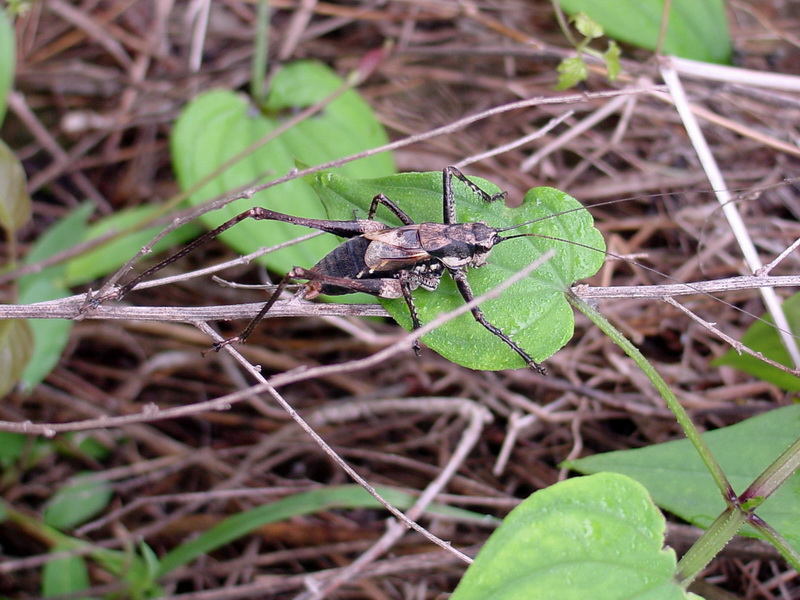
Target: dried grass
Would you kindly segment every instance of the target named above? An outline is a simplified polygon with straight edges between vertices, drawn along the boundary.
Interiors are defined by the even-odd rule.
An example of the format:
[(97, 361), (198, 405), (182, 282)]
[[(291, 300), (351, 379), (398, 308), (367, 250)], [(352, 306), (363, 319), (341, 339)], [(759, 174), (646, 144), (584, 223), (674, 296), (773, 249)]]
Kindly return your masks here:
[[(197, 3), (47, 1), (19, 19), (19, 74), (3, 136), (25, 162), (35, 203), (34, 224), (23, 234), (23, 248), (86, 197), (96, 202), (98, 216), (142, 202), (159, 202), (177, 193), (166, 141), (183, 104), (209, 87), (241, 87), (249, 80), (255, 5), (235, 0), (211, 3), (207, 28), (192, 24)], [(421, 360), (403, 352), (354, 376), (333, 372), (281, 388), (282, 395), (368, 482), (423, 490), (450, 460), (467, 423), (434, 402), (410, 410), (364, 411), (363, 401), (445, 397), (492, 411), (475, 448), (446, 487), (446, 502), (502, 516), (525, 496), (566, 476), (557, 466), (565, 457), (652, 444), (681, 436), (671, 415), (631, 368), (629, 360), (595, 329), (579, 319), (573, 343), (548, 361), (548, 379), (526, 371), (487, 373), (466, 371), (426, 351)], [(633, 255), (678, 281), (700, 281), (740, 275), (743, 263), (673, 107), (653, 94), (622, 97), (614, 112), (570, 138), (584, 120), (610, 104), (606, 98), (511, 111), (395, 152), (400, 170), (433, 170), (516, 141), (569, 109), (575, 112), (555, 133), (476, 163), (468, 170), (504, 185), (513, 199), (534, 185), (553, 185), (591, 205), (612, 198), (630, 199), (592, 210), (614, 254)], [(356, 67), (365, 50), (396, 39), (396, 49), (360, 89), (395, 138), (417, 134), (520, 98), (553, 97), (556, 61), (568, 53), (546, 3), (495, 0), (475, 12), (432, 0), (344, 5), (274, 1), (270, 59), (319, 58), (344, 73)], [(266, 397), (238, 403), (230, 409), (93, 431), (113, 454), (99, 463), (79, 453), (69, 459), (53, 455), (2, 492), (20, 508), (36, 511), (51, 492), (79, 470), (109, 474), (115, 489), (114, 507), (83, 535), (112, 548), (142, 538), (160, 553), (235, 512), (308, 488), (348, 483), (341, 470)], [(84, 321), (55, 372), (30, 395), (9, 396), (0, 408), (2, 421), (63, 423), (189, 406), (248, 387), (248, 380), (226, 355), (199, 357), (209, 338), (185, 324)], [(781, 183), (797, 173), (799, 152), (785, 149), (796, 142), (800, 93), (686, 78), (691, 100), (718, 119), (703, 128), (759, 250), (768, 261), (799, 237), (797, 185)], [(382, 512), (357, 510), (325, 513), (272, 525), (170, 576), (171, 593), (216, 590), (216, 597), (296, 598), (308, 574), (341, 568), (369, 549), (385, 529)], [(653, 360), (702, 427), (719, 427), (790, 401), (777, 388), (708, 364), (726, 345), (673, 307), (647, 298), (605, 301), (602, 311)], [(366, 357), (397, 339), (394, 326), (378, 322), (288, 319), (267, 322), (242, 351), (267, 374)], [(434, 598), (453, 589), (464, 565), (416, 535), (405, 537), (329, 598)], [(779, 5), (733, 5), (735, 42), (746, 67), (767, 72), (800, 73), (797, 15), (780, 15)], [(798, 598), (798, 578), (761, 548), (738, 558), (721, 558), (713, 564), (707, 579), (743, 598)], [(0, 593), (20, 597), (37, 595), (35, 560), (45, 546), (5, 525), (0, 531)], [(726, 295), (729, 306), (701, 296), (685, 304), (735, 338), (751, 321), (732, 305), (758, 315), (763, 310), (754, 291)], [(208, 279), (157, 289), (145, 301), (170, 306), (237, 301)], [(602, 286), (659, 283), (652, 272), (611, 260), (591, 283)], [(461, 548), (482, 543), (489, 530), (473, 524), (423, 521), (433, 533)], [(594, 74), (585, 88), (595, 91), (658, 80), (654, 65), (631, 61), (615, 87)], [(503, 473), (492, 472), (510, 427), (517, 437)], [(196, 267), (218, 260), (218, 247), (187, 260)], [(790, 255), (774, 274), (797, 272), (797, 258)], [(526, 428), (512, 429), (520, 414), (530, 416)], [(240, 302), (260, 297), (236, 292)]]

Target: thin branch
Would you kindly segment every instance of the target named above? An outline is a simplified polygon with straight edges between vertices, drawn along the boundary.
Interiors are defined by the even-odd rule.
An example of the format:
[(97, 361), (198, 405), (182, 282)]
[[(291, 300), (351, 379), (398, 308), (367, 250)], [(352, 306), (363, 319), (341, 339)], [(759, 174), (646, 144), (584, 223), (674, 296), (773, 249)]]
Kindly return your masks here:
[[(86, 295), (78, 295), (59, 300), (42, 302), (28, 305), (0, 305), (0, 319), (25, 319), (29, 318), (44, 319), (48, 318), (81, 320), (85, 319), (155, 321), (193, 323), (200, 321), (224, 321), (254, 318), (263, 306), (263, 302), (201, 307), (184, 307), (178, 306), (156, 307), (139, 307), (116, 305), (102, 305), (96, 308), (81, 312), (85, 302)], [(329, 304), (290, 300), (278, 302), (271, 308), (268, 317), (327, 316), (366, 316), (385, 317), (389, 315), (385, 309), (379, 305), (363, 305)]]
[[(0, 431), (11, 431), (29, 434), (38, 434), (51, 437), (61, 432), (115, 427), (141, 422), (151, 422), (199, 414), (210, 411), (228, 410), (232, 404), (249, 399), (256, 395), (290, 384), (335, 374), (356, 372), (373, 367), (401, 352), (410, 350), (413, 342), (440, 326), (490, 299), (495, 298), (509, 287), (527, 276), (552, 257), (552, 250), (541, 257), (491, 290), (460, 306), (453, 310), (441, 315), (387, 347), (367, 357), (338, 364), (296, 369), (274, 375), (265, 383), (258, 383), (249, 388), (214, 399), (185, 406), (178, 406), (162, 410), (150, 404), (142, 413), (113, 417), (105, 417), (69, 423), (36, 424), (29, 422), (19, 423), (0, 421)], [(203, 322), (199, 322), (195, 325), (213, 337), (218, 335)], [(225, 350), (233, 353), (235, 349), (228, 345)], [(253, 369), (254, 375), (259, 370)]]
[[(719, 201), (726, 218), (751, 272), (756, 272), (763, 266), (754, 243), (726, 186), (725, 181), (696, 118), (691, 109), (681, 81), (677, 73), (667, 60), (662, 62), (661, 73), (670, 90), (677, 111)], [(774, 321), (779, 336), (795, 367), (800, 369), (800, 350), (795, 342), (787, 317), (773, 288), (764, 286), (760, 291), (763, 301)]]
[(743, 276), (709, 281), (645, 286), (622, 286), (594, 287), (583, 285), (578, 285), (573, 288), (573, 292), (578, 296), (584, 299), (641, 298), (662, 299), (666, 297), (682, 296), (700, 294), (718, 294), (749, 289), (758, 289), (764, 287), (793, 287), (800, 286), (800, 275), (759, 277), (747, 275)]
[[(202, 307), (144, 307), (107, 304), (85, 311), (85, 294), (60, 299), (26, 305), (0, 305), (0, 319), (23, 319), (32, 318), (137, 320), (193, 323), (198, 321), (233, 320), (253, 318), (264, 304), (262, 302)], [(667, 297), (706, 294), (717, 294), (766, 287), (800, 287), (800, 275), (774, 276), (754, 276), (750, 275), (710, 281), (644, 286), (623, 286), (595, 287), (582, 284), (573, 287), (571, 291), (585, 300), (594, 300), (618, 298), (641, 299), (662, 299)], [(276, 302), (266, 317), (337, 316), (371, 316), (386, 317), (390, 314), (379, 305), (354, 304), (350, 305), (316, 303), (293, 300)]]
[[(434, 480), (430, 482), (413, 506), (408, 510), (405, 516), (414, 522), (420, 518), (428, 506), (452, 479), (480, 438), (486, 424), (491, 423), (492, 415), (486, 407), (468, 399), (457, 399), (456, 409), (464, 416), (468, 418), (468, 425), (463, 431), (460, 441), (444, 467)], [(325, 580), (323, 588), (298, 596), (296, 600), (321, 600), (327, 597), (346, 582), (351, 580), (367, 566), (391, 548), (403, 535), (407, 526), (404, 519), (389, 525), (386, 532), (369, 549), (341, 571), (334, 577)], [(470, 557), (458, 551), (457, 556), (469, 564), (473, 563)], [(449, 552), (455, 554), (451, 548), (445, 548)]]
[(685, 314), (690, 318), (715, 335), (729, 344), (735, 350), (740, 354), (743, 352), (750, 355), (759, 360), (789, 374), (798, 376), (798, 369), (792, 369), (765, 356), (761, 352), (757, 352), (740, 342), (732, 338), (719, 329), (713, 324), (706, 321), (673, 299), (668, 297), (663, 300)]

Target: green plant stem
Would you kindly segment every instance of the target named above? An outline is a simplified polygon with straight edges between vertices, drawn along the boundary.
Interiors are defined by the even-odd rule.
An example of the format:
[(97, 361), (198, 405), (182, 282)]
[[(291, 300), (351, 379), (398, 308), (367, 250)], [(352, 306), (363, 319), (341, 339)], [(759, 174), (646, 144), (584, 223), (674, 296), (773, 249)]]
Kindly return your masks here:
[(551, 0), (556, 18), (560, 28), (570, 44), (580, 52), (580, 44), (573, 35), (566, 17), (562, 9), (558, 0)]
[(776, 548), (787, 561), (789, 565), (797, 571), (800, 571), (800, 553), (769, 525), (756, 517), (755, 520), (751, 520), (751, 525), (759, 530), (760, 534), (763, 535), (765, 540)]
[(748, 520), (748, 514), (736, 506), (729, 506), (708, 528), (698, 540), (691, 546), (678, 563), (676, 569), (676, 578), (683, 587), (687, 587), (708, 564), (735, 535)]
[(685, 588), (710, 561), (738, 532), (746, 522), (760, 531), (768, 541), (774, 545), (796, 570), (800, 565), (800, 554), (766, 523), (754, 514), (755, 509), (800, 468), (800, 439), (797, 440), (756, 479), (741, 496), (737, 497), (718, 463), (674, 394), (660, 375), (636, 348), (599, 313), (580, 298), (568, 292), (567, 299), (624, 350), (649, 378), (676, 417), (687, 437), (694, 445), (723, 495), (727, 508), (684, 555), (677, 565), (676, 578)]
[(747, 489), (740, 497), (740, 502), (748, 502), (756, 498), (766, 499), (800, 468), (800, 439), (796, 439), (794, 443), (775, 460)]
[(269, 22), (270, 9), (269, 0), (259, 0), (257, 7), (256, 32), (251, 69), (251, 75), (250, 94), (253, 101), (258, 107), (262, 105), (266, 95), (266, 91), (264, 85), (268, 60)]
[(670, 16), (672, 0), (665, 0), (662, 11), (660, 28), (657, 43), (655, 50), (655, 54), (660, 57), (663, 53), (663, 47), (667, 34)]
[(620, 333), (613, 325), (591, 306), (581, 299), (571, 293), (567, 293), (567, 298), (573, 306), (579, 310), (606, 334), (634, 361), (650, 380), (676, 418), (687, 437), (695, 447), (727, 502), (732, 491), (732, 487), (719, 464), (716, 460), (697, 429), (671, 389), (655, 369), (631, 342)]
[(50, 548), (59, 547), (63, 549), (71, 549), (84, 547), (88, 547), (89, 544), (79, 541), (64, 534), (34, 517), (14, 508), (10, 503), (0, 500), (0, 515), (2, 515), (2, 520), (7, 520), (23, 530), (33, 538), (48, 545)]
[(579, 310), (607, 335), (634, 361), (650, 380), (676, 418), (687, 437), (695, 447), (721, 492), (729, 509), (718, 518), (706, 534), (714, 528), (713, 532), (703, 544), (695, 544), (687, 554), (689, 561), (680, 561), (684, 568), (679, 568), (680, 580), (689, 583), (697, 574), (734, 535), (745, 521), (747, 515), (737, 507), (733, 507), (733, 489), (719, 464), (675, 395), (660, 375), (632, 343), (628, 340), (596, 310), (584, 301), (570, 292), (565, 295), (572, 305)]

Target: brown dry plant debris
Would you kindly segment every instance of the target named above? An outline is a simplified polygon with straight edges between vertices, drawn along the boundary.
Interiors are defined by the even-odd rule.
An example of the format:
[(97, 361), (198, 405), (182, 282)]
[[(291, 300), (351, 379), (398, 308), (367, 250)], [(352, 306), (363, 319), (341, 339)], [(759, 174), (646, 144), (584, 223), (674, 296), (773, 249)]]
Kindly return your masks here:
[[(600, 332), (579, 317), (573, 342), (548, 361), (548, 378), (524, 370), (494, 373), (470, 372), (427, 352), (418, 360), (405, 347), (353, 375), (325, 367), (372, 356), (401, 337), (389, 322), (328, 317), (269, 320), (240, 351), (266, 375), (276, 375), (282, 397), (369, 483), (422, 492), (445, 473), (436, 501), (503, 517), (520, 499), (566, 476), (557, 466), (564, 458), (646, 445), (681, 437), (673, 418), (624, 356)], [(54, 372), (31, 393), (10, 394), (0, 406), (3, 423), (63, 424), (85, 429), (109, 452), (99, 460), (75, 449), (76, 440), (57, 436), (71, 453), (52, 453), (18, 478), (3, 479), (2, 498), (35, 515), (53, 492), (78, 472), (92, 471), (112, 484), (113, 501), (102, 515), (74, 533), (112, 549), (142, 538), (160, 555), (231, 514), (304, 490), (350, 483), (341, 468), (277, 406), (265, 385), (253, 396), (250, 379), (227, 354), (200, 356), (210, 337), (183, 323), (86, 320), (77, 325), (71, 342)], [(163, 202), (178, 193), (168, 154), (169, 133), (183, 105), (210, 87), (243, 88), (249, 80), (257, 6), (246, 1), (192, 2), (50, 0), (33, 4), (17, 21), (18, 71), (2, 136), (24, 161), (34, 202), (34, 222), (21, 235), (22, 252), (59, 218), (88, 198), (101, 216), (143, 202)], [(430, 171), (490, 153), (467, 170), (502, 185), (514, 199), (536, 184), (561, 188), (589, 206), (611, 199), (625, 199), (591, 210), (613, 254), (634, 257), (675, 279), (666, 281), (625, 261), (609, 260), (590, 284), (600, 287), (721, 279), (742, 274), (742, 260), (675, 110), (661, 91), (538, 105), (498, 114), (394, 151), (400, 171)], [(546, 2), (499, 0), (482, 3), (423, 0), (335, 3), (276, 0), (271, 7), (270, 62), (315, 57), (344, 74), (356, 68), (365, 51), (394, 39), (394, 47), (360, 89), (394, 139), (417, 136), (481, 111), (533, 97), (555, 99), (556, 63), (570, 52)], [(436, 598), (453, 590), (465, 565), (416, 534), (403, 536), (386, 525), (383, 510), (326, 511), (265, 527), (166, 577), (165, 593), (207, 592), (217, 598), (302, 598), (308, 575), (337, 583), (329, 598)], [(740, 210), (759, 251), (770, 260), (800, 236), (797, 186), (781, 183), (798, 173), (799, 92), (686, 76), (683, 85), (704, 117), (704, 130), (729, 187), (741, 192)], [(701, 426), (716, 429), (790, 401), (780, 390), (728, 369), (711, 368), (708, 362), (726, 349), (725, 343), (670, 304), (631, 297), (603, 302), (603, 313), (647, 354)], [(762, 72), (800, 74), (800, 21), (781, 3), (742, 3), (730, 3), (734, 39), (743, 66)], [(741, 598), (799, 598), (800, 580), (760, 544), (717, 559), (705, 579)], [(8, 523), (0, 525), (0, 594), (36, 598), (48, 541), (25, 535)], [(129, 301), (167, 307), (261, 301), (260, 292), (224, 290), (205, 276), (130, 296)], [(727, 306), (701, 295), (684, 304), (734, 338), (740, 337), (753, 315), (764, 311), (756, 292), (744, 290), (725, 295)], [(421, 519), (435, 536), (473, 553), (492, 530), (478, 523)], [(658, 68), (651, 62), (630, 59), (616, 85), (593, 73), (583, 91), (656, 87)], [(180, 268), (190, 271), (233, 257), (219, 244), (189, 256)], [(540, 140), (518, 142), (568, 110), (573, 114)], [(237, 266), (223, 275), (230, 280), (255, 279), (252, 266)], [(796, 274), (799, 261), (790, 254), (771, 274)], [(116, 584), (97, 572), (95, 597)], [(674, 544), (686, 544), (686, 533), (676, 529)], [(314, 379), (293, 375), (318, 366)], [(11, 303), (13, 287), (7, 284), (2, 299)], [(507, 449), (505, 468), (498, 469), (498, 456)], [(367, 555), (358, 572), (345, 570)]]

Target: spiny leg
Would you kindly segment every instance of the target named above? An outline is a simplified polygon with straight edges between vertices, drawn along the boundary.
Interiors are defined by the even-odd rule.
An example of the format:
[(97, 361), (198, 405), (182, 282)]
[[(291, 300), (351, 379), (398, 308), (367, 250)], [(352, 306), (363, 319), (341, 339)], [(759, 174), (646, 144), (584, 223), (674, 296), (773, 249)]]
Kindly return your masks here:
[(382, 204), (388, 208), (404, 225), (410, 225), (414, 224), (414, 221), (388, 197), (381, 193), (375, 196), (372, 200), (368, 214), (368, 220), (372, 220), (376, 213), (378, 206)]
[[(281, 280), (266, 303), (262, 307), (257, 315), (251, 320), (243, 331), (237, 335), (219, 342), (215, 342), (212, 346), (212, 350), (216, 352), (233, 343), (238, 343), (243, 344), (251, 334), (255, 328), (263, 319), (292, 281), (298, 277), (295, 268), (288, 272)], [(298, 291), (298, 295), (303, 296), (306, 291), (304, 287)]]
[(205, 233), (187, 245), (179, 251), (141, 273), (120, 287), (115, 291), (103, 297), (92, 299), (91, 303), (93, 307), (97, 307), (104, 301), (113, 298), (117, 300), (121, 299), (135, 287), (139, 283), (161, 270), (186, 256), (202, 245), (212, 240), (235, 225), (248, 218), (253, 218), (253, 214), (254, 208), (243, 212), (214, 229)]
[(281, 213), (260, 207), (254, 207), (237, 215), (216, 228), (205, 233), (176, 253), (140, 274), (107, 296), (100, 298), (93, 299), (91, 304), (95, 307), (107, 299), (120, 299), (132, 290), (137, 284), (161, 270), (186, 256), (202, 245), (214, 239), (224, 232), (241, 222), (249, 218), (256, 220), (274, 220), (316, 229), (347, 238), (351, 238), (373, 230), (385, 228), (388, 226), (376, 223), (374, 227), (367, 227), (364, 221), (339, 221), (303, 218)]
[(455, 167), (449, 166), (443, 169), (443, 222), (446, 224), (452, 224), (456, 223), (455, 203), (452, 185), (452, 177), (455, 177), (465, 184), (486, 202), (493, 202), (506, 197), (505, 191), (490, 195), (470, 180), (459, 170)]
[[(360, 292), (375, 296), (392, 299), (403, 297), (409, 306), (415, 330), (420, 327), (419, 319), (410, 294), (410, 286), (407, 282), (392, 278), (359, 279), (335, 277), (300, 267), (293, 267), (281, 280), (270, 298), (240, 334), (213, 344), (212, 349), (218, 351), (227, 346), (234, 343), (244, 343), (256, 327), (264, 318), (283, 292), (294, 279), (305, 279), (309, 281), (296, 295), (301, 298), (313, 298), (322, 293), (330, 293), (329, 287), (348, 290), (354, 293)], [(419, 344), (415, 341), (414, 346), (415, 354), (419, 353)]]
[[(473, 316), (483, 327), (506, 343), (510, 347), (532, 368), (544, 376), (547, 370), (541, 365), (535, 361), (516, 343), (499, 329), (488, 321), (480, 307), (476, 306), (471, 309)], [(466, 272), (462, 270), (451, 270), (450, 273), (458, 288), (460, 293), (467, 303), (474, 299), (474, 295), (468, 283)]]
[[(411, 286), (406, 278), (400, 277), (399, 282), (403, 297), (407, 305), (412, 321), (412, 330), (416, 330), (420, 328), (421, 324), (417, 310), (413, 299)], [(419, 339), (414, 339), (412, 347), (415, 355), (419, 357), (421, 355), (420, 350)]]

